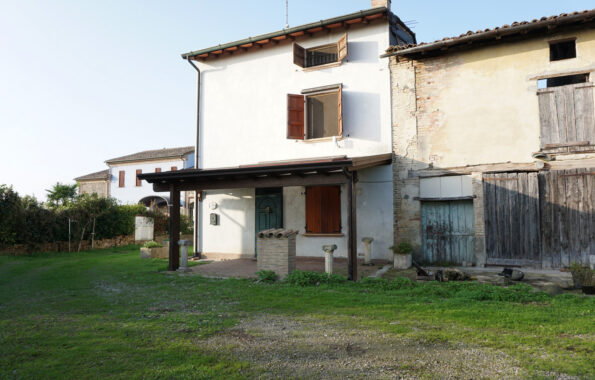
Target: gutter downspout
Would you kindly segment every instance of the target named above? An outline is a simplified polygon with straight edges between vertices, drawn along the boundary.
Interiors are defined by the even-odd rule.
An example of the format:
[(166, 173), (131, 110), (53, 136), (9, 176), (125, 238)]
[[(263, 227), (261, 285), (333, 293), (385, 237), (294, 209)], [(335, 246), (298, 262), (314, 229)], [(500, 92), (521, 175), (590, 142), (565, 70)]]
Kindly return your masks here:
[[(202, 211), (202, 198), (199, 194), (199, 190), (195, 189), (194, 194), (194, 229), (193, 233), (194, 241), (193, 247), (194, 247), (194, 257), (200, 259), (202, 258), (202, 241), (199, 237), (202, 226), (201, 209)], [(201, 90), (201, 70), (193, 63), (191, 59), (187, 58), (188, 63), (197, 71), (197, 97), (196, 120), (196, 130), (195, 153), (194, 169), (199, 169), (200, 158), (199, 154), (200, 140), (200, 112)]]

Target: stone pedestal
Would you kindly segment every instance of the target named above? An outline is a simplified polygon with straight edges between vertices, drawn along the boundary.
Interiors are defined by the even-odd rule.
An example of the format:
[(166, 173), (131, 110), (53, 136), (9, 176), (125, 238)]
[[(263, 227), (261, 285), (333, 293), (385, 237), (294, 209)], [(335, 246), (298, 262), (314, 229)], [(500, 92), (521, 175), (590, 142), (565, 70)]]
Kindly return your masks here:
[(152, 218), (140, 216), (135, 216), (135, 241), (149, 241), (154, 239), (154, 222)]
[(177, 271), (180, 272), (184, 273), (190, 271), (188, 267), (188, 248), (191, 244), (190, 240), (179, 240), (178, 243), (179, 246), (181, 251), (180, 256), (180, 265)]
[(322, 248), (325, 253), (325, 271), (328, 275), (333, 274), (333, 256), (334, 252), (337, 248), (337, 246), (335, 245), (326, 245), (322, 247)]
[(297, 231), (280, 229), (272, 229), (259, 232), (257, 235), (257, 271), (268, 270), (273, 271), (282, 279), (290, 273), (295, 270), (296, 264), (296, 237)]
[(374, 239), (370, 237), (365, 237), (361, 239), (364, 244), (364, 265), (371, 265), (372, 249), (371, 245)]

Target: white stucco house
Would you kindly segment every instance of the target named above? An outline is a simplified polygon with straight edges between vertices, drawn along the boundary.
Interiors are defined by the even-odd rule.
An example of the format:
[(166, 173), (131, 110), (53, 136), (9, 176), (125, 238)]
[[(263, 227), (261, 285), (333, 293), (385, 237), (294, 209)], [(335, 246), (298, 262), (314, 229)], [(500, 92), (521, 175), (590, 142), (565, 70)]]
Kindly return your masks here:
[(199, 249), (205, 257), (254, 257), (257, 253), (255, 232), (269, 228), (284, 228), (298, 231), (296, 251), (298, 256), (323, 256), (322, 245), (337, 244), (336, 257), (348, 257), (351, 264), (363, 247), (362, 237), (373, 237), (373, 258), (389, 259), (389, 248), (393, 243), (393, 208), (391, 106), (390, 70), (387, 60), (380, 58), (387, 46), (415, 43), (415, 36), (390, 9), (390, 1), (372, 1), (372, 8), (362, 11), (191, 52), (182, 56), (197, 69), (199, 90), (197, 137), (197, 169), (180, 172), (167, 172), (140, 175), (160, 191), (169, 191), (172, 199), (179, 191), (195, 190), (200, 197), (196, 233)]
[[(162, 171), (173, 171), (192, 168), (194, 164), (194, 146), (167, 148), (139, 152), (111, 159), (104, 161), (109, 169), (79, 177), (75, 179), (79, 185), (79, 193), (90, 193), (94, 192), (101, 196), (111, 196), (123, 204), (143, 204), (148, 207), (155, 208), (168, 212), (169, 196), (154, 192), (151, 185), (141, 180), (137, 176), (142, 173), (158, 173)], [(190, 205), (184, 193), (181, 203), (182, 212), (186, 213)]]

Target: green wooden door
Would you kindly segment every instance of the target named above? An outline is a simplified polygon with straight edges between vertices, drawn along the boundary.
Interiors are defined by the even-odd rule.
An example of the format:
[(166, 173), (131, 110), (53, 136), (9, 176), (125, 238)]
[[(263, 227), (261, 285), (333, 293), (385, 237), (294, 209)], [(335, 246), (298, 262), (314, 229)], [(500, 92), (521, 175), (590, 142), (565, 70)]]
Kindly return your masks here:
[[(256, 233), (257, 233), (263, 230), (274, 228), (283, 228), (283, 205), (282, 188), (275, 188), (273, 189), (256, 189), (256, 201), (255, 205), (256, 211), (256, 219), (255, 223), (256, 227)], [(257, 257), (257, 244), (255, 250)]]
[(463, 261), (474, 262), (475, 257), (474, 250), (474, 220), (473, 201), (463, 201), (427, 202), (422, 202), (422, 246), (423, 262), (439, 264), (445, 263), (461, 265)]

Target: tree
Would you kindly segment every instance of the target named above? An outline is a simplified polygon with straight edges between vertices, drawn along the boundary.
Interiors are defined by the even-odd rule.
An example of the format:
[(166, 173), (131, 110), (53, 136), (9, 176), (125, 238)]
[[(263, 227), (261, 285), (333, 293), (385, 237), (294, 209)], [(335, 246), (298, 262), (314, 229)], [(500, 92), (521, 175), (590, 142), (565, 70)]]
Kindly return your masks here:
[(106, 212), (115, 205), (115, 201), (110, 198), (103, 198), (94, 193), (95, 194), (81, 194), (75, 197), (73, 201), (67, 203), (66, 211), (69, 217), (77, 221), (81, 229), (78, 251), (80, 252), (85, 233), (95, 220)]
[(46, 189), (48, 201), (48, 205), (53, 208), (57, 208), (66, 205), (74, 200), (77, 195), (77, 190), (78, 184), (68, 185), (57, 182), (50, 191)]
[(12, 186), (8, 186), (4, 185), (0, 185), (0, 245), (7, 245), (16, 243), (18, 235), (18, 231), (23, 228), (23, 208), (18, 193), (13, 190)]

